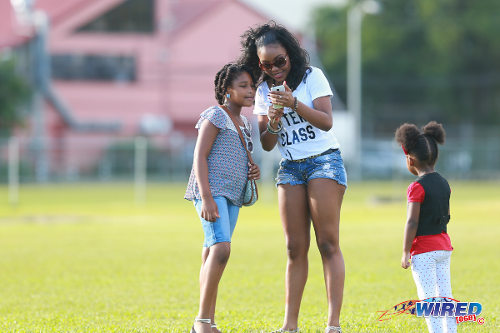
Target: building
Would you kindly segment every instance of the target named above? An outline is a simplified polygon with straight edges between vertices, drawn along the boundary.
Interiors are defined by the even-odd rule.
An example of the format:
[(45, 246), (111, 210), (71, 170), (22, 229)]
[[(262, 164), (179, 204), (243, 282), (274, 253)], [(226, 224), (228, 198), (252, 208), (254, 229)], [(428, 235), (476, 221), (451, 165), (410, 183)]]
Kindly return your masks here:
[[(79, 160), (89, 161), (89, 153), (71, 153), (70, 145), (77, 140), (95, 140), (99, 138), (108, 142), (112, 138), (140, 135), (169, 137), (174, 132), (189, 136), (195, 133), (194, 124), (200, 112), (214, 103), (213, 82), (215, 74), (224, 64), (238, 58), (240, 50), (240, 35), (249, 27), (268, 21), (267, 17), (242, 2), (234, 0), (36, 0), (34, 9), (46, 13), (49, 23), (47, 46), (50, 62), (51, 78), (48, 97), (42, 99), (43, 115), (38, 117), (37, 124), (31, 124), (31, 136), (35, 132), (34, 127), (50, 141), (46, 146), (55, 146), (56, 156), (45, 156), (46, 160), (60, 160), (59, 164), (70, 163), (80, 165)], [(25, 45), (34, 37), (34, 29), (28, 25), (20, 23), (11, 4), (16, 2), (2, 1), (0, 5), (0, 50)], [(117, 126), (85, 126), (90, 124), (99, 125), (111, 124)], [(98, 155), (97, 150), (92, 148), (92, 155)]]
[[(74, 118), (80, 121), (118, 121), (121, 125), (120, 133), (127, 135), (140, 133), (141, 122), (144, 127), (154, 119), (160, 123), (172, 121), (174, 128), (183, 129), (191, 128), (193, 120), (206, 106), (214, 103), (212, 88), (214, 75), (223, 64), (238, 57), (240, 48), (239, 39), (242, 32), (251, 26), (267, 21), (268, 18), (237, 0), (66, 0), (37, 0), (34, 5), (48, 14), (50, 25), (48, 47), (51, 58), (51, 67), (54, 88)], [(0, 44), (19, 44), (27, 41), (26, 36), (15, 36), (15, 17), (11, 11), (2, 10), (0, 16), (8, 16), (4, 23), (10, 22), (7, 38), (0, 39)], [(47, 118), (47, 125), (52, 134), (55, 128), (69, 130), (71, 126), (55, 112)], [(161, 125), (156, 128), (161, 132)]]

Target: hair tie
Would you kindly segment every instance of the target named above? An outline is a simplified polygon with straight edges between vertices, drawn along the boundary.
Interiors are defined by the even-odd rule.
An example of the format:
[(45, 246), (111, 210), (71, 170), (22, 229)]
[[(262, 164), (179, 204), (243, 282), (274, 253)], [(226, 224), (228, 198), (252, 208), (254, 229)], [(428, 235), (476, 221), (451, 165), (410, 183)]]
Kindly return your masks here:
[(408, 152), (402, 144), (401, 146), (403, 150), (405, 155), (408, 155)]

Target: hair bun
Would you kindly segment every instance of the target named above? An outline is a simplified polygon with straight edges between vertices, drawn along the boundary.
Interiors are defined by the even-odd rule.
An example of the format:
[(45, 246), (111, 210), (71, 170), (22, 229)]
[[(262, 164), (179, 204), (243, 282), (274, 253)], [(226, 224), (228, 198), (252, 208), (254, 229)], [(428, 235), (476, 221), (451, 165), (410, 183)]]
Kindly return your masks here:
[(442, 144), (444, 143), (446, 134), (442, 124), (440, 124), (435, 121), (431, 121), (426, 125), (422, 128), (423, 133), (428, 136), (431, 136), (437, 143)]
[(397, 142), (403, 146), (407, 151), (411, 151), (416, 145), (418, 140), (418, 137), (422, 134), (416, 125), (407, 123), (402, 124), (397, 130), (395, 135)]

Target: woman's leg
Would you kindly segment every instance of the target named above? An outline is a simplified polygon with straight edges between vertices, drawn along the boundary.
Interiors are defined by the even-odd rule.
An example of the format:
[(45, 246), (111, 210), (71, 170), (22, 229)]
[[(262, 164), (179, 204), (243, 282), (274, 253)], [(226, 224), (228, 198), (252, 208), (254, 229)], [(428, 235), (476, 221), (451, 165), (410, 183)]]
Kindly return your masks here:
[[(411, 263), (412, 274), (417, 287), (418, 299), (423, 300), (434, 297), (439, 297), (437, 289), (436, 262), (435, 251), (432, 251), (412, 256)], [(428, 327), (429, 333), (440, 333), (444, 332), (441, 317), (430, 316), (425, 318)]]
[(317, 178), (309, 181), (308, 186), (308, 202), (312, 220), (315, 231), (317, 244), (322, 259), (327, 296), (329, 308), (328, 319), (328, 326), (340, 326), (340, 313), (342, 304), (345, 274), (345, 267), (342, 253), (339, 244), (339, 231), (340, 213), (345, 187), (330, 179), (322, 178)]
[[(453, 298), (452, 293), (450, 273), (450, 263), (451, 251), (438, 251), (441, 252), (436, 264), (436, 272), (437, 280), (438, 296), (444, 297)], [(443, 325), (445, 325), (444, 332), (453, 333), (457, 333), (457, 326), (456, 322), (455, 317), (444, 317), (443, 320)]]
[(281, 219), (285, 235), (288, 256), (286, 274), (286, 299), (285, 316), (283, 325), (283, 329), (296, 329), (298, 325), (298, 318), (301, 300), (308, 274), (308, 261), (307, 257), (310, 241), (310, 221), (306, 197), (306, 189), (304, 185), (295, 185), (285, 184), (278, 186), (278, 195)]

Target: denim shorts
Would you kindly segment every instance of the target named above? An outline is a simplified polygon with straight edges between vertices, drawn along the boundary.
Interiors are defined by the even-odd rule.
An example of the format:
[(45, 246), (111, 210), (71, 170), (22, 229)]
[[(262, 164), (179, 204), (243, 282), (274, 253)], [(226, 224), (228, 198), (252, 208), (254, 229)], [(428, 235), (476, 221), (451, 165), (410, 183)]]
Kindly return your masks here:
[(283, 159), (280, 162), (276, 180), (278, 185), (283, 184), (290, 184), (292, 185), (307, 184), (311, 179), (322, 178), (335, 180), (339, 184), (347, 187), (347, 177), (340, 151), (336, 150), (327, 154), (309, 158), (299, 161), (295, 161)]
[(209, 247), (217, 243), (224, 242), (231, 242), (231, 238), (235, 228), (240, 208), (224, 197), (219, 196), (214, 198), (215, 203), (217, 204), (219, 215), (215, 222), (208, 221), (201, 217), (202, 200), (195, 199), (194, 204), (202, 225), (204, 233), (204, 240), (203, 247)]

